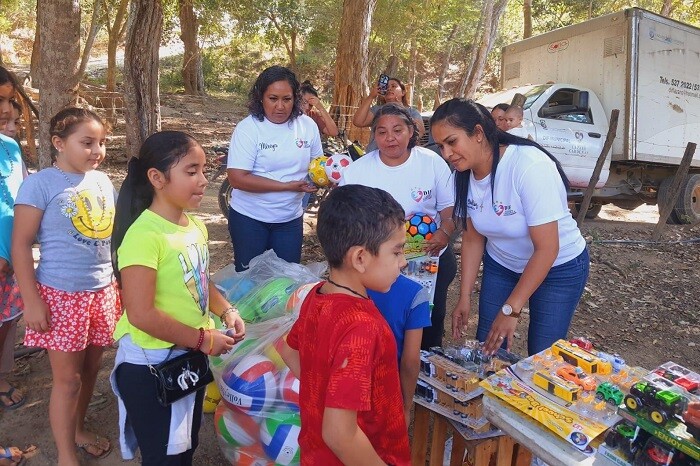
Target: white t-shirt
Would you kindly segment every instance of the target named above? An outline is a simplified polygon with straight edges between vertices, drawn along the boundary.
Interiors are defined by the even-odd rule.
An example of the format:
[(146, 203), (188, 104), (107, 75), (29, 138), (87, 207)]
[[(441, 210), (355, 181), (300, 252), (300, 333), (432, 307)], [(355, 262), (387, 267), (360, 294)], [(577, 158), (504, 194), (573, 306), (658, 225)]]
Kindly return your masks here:
[(520, 127), (514, 127), (507, 131), (509, 133), (526, 139), (529, 138), (535, 140), (531, 136), (527, 129), (522, 126), (518, 126)]
[[(304, 180), (308, 172), (310, 160), (323, 154), (318, 126), (309, 116), (301, 115), (290, 122), (275, 124), (264, 118), (262, 122), (249, 115), (238, 124), (233, 133), (230, 144), (227, 167), (249, 171), (255, 175), (283, 182)], [(230, 204), (233, 209), (242, 214), (262, 222), (273, 223), (282, 223), (298, 218), (303, 214), (302, 205), (303, 192), (286, 191), (257, 193), (233, 189)]]
[(471, 172), (467, 203), (467, 213), (477, 232), (487, 238), (486, 250), (495, 261), (514, 272), (521, 273), (535, 250), (527, 228), (558, 221), (559, 252), (553, 266), (562, 264), (576, 257), (584, 250), (586, 243), (568, 209), (566, 190), (554, 163), (545, 153), (532, 146), (509, 145), (499, 162), (494, 181), (494, 191), (492, 203), (490, 175), (477, 181)]
[(446, 162), (438, 154), (422, 147), (414, 147), (411, 151), (409, 157), (403, 164), (394, 167), (385, 165), (380, 159), (378, 149), (368, 153), (344, 169), (340, 184), (358, 184), (370, 187), (380, 188), (390, 193), (403, 208), (407, 218), (416, 213), (424, 213), (436, 219), (439, 226), (441, 222), (439, 211), (454, 206), (454, 188), (450, 170)]

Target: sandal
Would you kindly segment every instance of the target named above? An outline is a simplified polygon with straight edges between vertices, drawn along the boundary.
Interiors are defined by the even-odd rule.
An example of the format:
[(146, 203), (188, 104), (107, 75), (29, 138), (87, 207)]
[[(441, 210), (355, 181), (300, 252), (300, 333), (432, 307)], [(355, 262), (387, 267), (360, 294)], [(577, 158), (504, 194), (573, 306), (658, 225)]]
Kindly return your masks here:
[[(88, 455), (96, 459), (101, 459), (107, 457), (111, 452), (113, 447), (109, 440), (98, 435), (95, 435), (95, 440), (92, 442), (80, 443), (76, 443), (76, 447), (80, 449)], [(102, 447), (99, 442), (104, 439), (108, 444), (106, 448)], [(102, 453), (97, 454), (93, 452), (96, 450)]]
[(1, 452), (0, 455), (0, 465), (18, 466), (24, 463), (25, 459), (22, 452), (19, 448), (15, 447), (0, 447)]
[[(12, 398), (13, 393), (16, 391), (16, 388), (11, 385), (9, 390), (4, 392), (0, 392), (0, 405), (3, 409), (10, 410), (14, 410), (18, 408), (23, 405), (26, 401), (26, 397), (22, 397), (19, 401), (14, 401)], [(4, 402), (5, 397), (10, 402), (8, 403)]]

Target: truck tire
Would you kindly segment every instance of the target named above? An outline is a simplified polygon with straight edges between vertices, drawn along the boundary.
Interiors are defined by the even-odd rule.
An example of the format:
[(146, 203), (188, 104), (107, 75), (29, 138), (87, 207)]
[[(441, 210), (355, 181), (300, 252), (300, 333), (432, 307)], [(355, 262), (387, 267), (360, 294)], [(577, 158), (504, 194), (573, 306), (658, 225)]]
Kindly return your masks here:
[(686, 224), (697, 223), (700, 219), (700, 174), (688, 174), (682, 183), (681, 190), (677, 199), (674, 210), (679, 223)]
[[(661, 208), (666, 202), (668, 195), (671, 183), (674, 178), (670, 177), (662, 180), (658, 188), (657, 193), (657, 205), (660, 213)], [(667, 224), (678, 224), (680, 223), (675, 211), (675, 205), (666, 221)]]
[(641, 408), (642, 404), (641, 400), (633, 395), (627, 395), (624, 400), (624, 403), (627, 409), (633, 412), (635, 412), (639, 409)]
[(224, 217), (228, 218), (230, 201), (232, 189), (227, 178), (224, 178), (219, 189), (218, 196), (218, 204), (221, 212)]
[(652, 409), (649, 413), (649, 417), (651, 421), (655, 424), (659, 426), (664, 426), (668, 420), (668, 416), (665, 411), (657, 409)]
[[(593, 219), (597, 217), (600, 212), (602, 208), (602, 204), (596, 204), (590, 203), (587, 211), (585, 217), (587, 219)], [(581, 203), (576, 202), (572, 203), (569, 203), (570, 211), (575, 220), (578, 216), (581, 205)]]

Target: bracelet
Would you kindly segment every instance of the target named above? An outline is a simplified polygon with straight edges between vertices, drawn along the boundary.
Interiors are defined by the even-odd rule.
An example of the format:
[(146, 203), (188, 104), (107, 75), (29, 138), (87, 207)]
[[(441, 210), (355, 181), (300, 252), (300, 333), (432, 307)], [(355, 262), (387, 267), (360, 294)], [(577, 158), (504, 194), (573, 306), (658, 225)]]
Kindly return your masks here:
[(197, 344), (193, 349), (195, 351), (196, 351), (200, 350), (204, 339), (204, 329), (200, 327), (199, 330), (199, 336)]
[(208, 330), (210, 337), (210, 348), (208, 354), (209, 355), (211, 355), (213, 351), (214, 338), (211, 330)]
[(239, 313), (239, 311), (234, 307), (230, 307), (226, 309), (219, 317), (222, 324), (225, 324), (225, 319), (228, 314), (233, 313)]

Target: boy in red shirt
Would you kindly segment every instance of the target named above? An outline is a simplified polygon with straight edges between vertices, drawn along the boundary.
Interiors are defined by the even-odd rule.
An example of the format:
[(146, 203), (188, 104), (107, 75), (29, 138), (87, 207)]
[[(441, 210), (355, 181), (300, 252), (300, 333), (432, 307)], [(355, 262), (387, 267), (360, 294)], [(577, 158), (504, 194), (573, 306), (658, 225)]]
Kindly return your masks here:
[(283, 357), (300, 381), (301, 432), (299, 439), (302, 465), (410, 465), (410, 453), (397, 363), (397, 350), (394, 337), (384, 318), (367, 295), (367, 288), (386, 293), (406, 263), (403, 252), (405, 239), (404, 210), (386, 191), (358, 185), (349, 185), (334, 189), (319, 208), (317, 227), (318, 238), (330, 267), (329, 279), (313, 288), (302, 306), (299, 318), (288, 335)]

